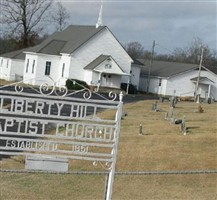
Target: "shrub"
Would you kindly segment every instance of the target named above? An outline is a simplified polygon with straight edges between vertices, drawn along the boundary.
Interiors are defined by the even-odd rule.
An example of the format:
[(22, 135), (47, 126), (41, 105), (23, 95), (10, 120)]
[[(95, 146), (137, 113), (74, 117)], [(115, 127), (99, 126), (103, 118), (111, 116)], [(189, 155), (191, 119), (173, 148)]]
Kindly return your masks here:
[[(137, 88), (135, 88), (137, 87), (131, 84), (129, 84), (128, 94), (137, 94), (138, 92)], [(121, 89), (125, 91), (126, 93), (127, 87), (128, 84), (126, 83), (121, 83)]]
[(66, 82), (66, 87), (71, 90), (80, 90), (85, 88), (89, 88), (88, 84), (84, 81), (75, 79), (67, 79)]

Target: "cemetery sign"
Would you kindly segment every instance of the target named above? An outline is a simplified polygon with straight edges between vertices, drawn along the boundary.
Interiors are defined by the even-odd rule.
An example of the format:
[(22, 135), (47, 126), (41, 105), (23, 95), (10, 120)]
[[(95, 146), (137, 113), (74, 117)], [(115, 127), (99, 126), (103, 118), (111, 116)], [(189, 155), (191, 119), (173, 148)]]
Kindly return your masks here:
[[(114, 176), (121, 117), (122, 113), (122, 93), (119, 97), (119, 101), (114, 101), (118, 98), (116, 94), (110, 93), (107, 98), (97, 93), (93, 93), (88, 89), (84, 89), (78, 92), (70, 92), (64, 87), (59, 88), (55, 86), (49, 87), (42, 85), (38, 88), (28, 88), (21, 86), (18, 83), (12, 86), (0, 86), (0, 155), (20, 155), (31, 156), (50, 157), (91, 161), (95, 164), (99, 162), (108, 167), (109, 175), (106, 199), (111, 199), (112, 189), (112, 185)], [(106, 117), (101, 114), (104, 109), (108, 109), (112, 116)], [(82, 96), (84, 98), (77, 98)]]

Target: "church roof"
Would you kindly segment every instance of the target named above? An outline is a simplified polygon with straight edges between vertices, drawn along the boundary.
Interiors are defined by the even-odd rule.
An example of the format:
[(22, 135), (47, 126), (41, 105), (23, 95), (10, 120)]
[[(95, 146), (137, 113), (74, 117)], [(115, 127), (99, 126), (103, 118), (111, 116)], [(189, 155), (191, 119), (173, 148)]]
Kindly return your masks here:
[(107, 27), (105, 26), (101, 26), (97, 28), (95, 26), (77, 25), (72, 25), (67, 28), (61, 32), (56, 32), (53, 34), (40, 44), (28, 49), (28, 52), (40, 53), (47, 54), (55, 55), (59, 55), (62, 53), (70, 54), (72, 53), (93, 37), (101, 31)]

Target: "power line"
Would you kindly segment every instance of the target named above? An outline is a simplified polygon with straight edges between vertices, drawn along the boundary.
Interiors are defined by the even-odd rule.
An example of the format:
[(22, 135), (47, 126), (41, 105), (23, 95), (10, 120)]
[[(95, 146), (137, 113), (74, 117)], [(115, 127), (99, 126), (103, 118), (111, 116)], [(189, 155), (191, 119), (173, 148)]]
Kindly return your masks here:
[(155, 45), (160, 47), (165, 50), (169, 51), (170, 53), (174, 53), (172, 51), (165, 47), (157, 43)]

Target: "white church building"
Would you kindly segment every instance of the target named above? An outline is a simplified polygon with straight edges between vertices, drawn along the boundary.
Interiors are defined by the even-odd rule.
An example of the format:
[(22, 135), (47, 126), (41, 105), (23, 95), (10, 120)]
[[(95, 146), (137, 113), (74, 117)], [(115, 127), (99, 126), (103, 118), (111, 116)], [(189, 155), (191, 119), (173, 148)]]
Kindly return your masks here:
[(67, 79), (77, 79), (85, 81), (88, 85), (119, 88), (122, 82), (128, 83), (131, 75), (131, 63), (134, 62), (107, 26), (100, 26), (97, 28), (94, 26), (71, 25), (68, 28), (61, 32), (56, 32), (40, 44), (31, 48), (24, 52), (25, 54), (25, 61), (23, 73), (23, 79), (26, 84), (39, 85), (46, 82), (49, 84), (64, 85)]

